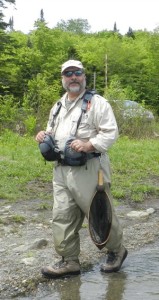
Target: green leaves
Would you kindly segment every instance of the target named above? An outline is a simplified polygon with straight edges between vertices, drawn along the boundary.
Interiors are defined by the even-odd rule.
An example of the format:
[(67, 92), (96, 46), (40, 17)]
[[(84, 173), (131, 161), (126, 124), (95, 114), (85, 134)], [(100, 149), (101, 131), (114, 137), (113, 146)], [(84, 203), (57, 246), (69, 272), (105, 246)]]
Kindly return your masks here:
[(87, 87), (94, 88), (102, 95), (105, 93), (107, 100), (116, 99), (124, 99), (128, 98), (136, 101), (140, 103), (144, 101), (146, 106), (148, 105), (159, 113), (158, 99), (159, 91), (159, 78), (158, 74), (159, 64), (159, 36), (158, 32), (151, 33), (139, 31), (133, 33), (133, 38), (128, 35), (123, 36), (117, 32), (111, 31), (105, 31), (97, 33), (88, 33), (89, 25), (87, 20), (79, 19), (66, 21), (62, 20), (61, 24), (55, 28), (51, 29), (47, 27), (42, 14), (36, 28), (28, 34), (24, 34), (16, 31), (8, 32), (0, 31), (0, 37), (1, 41), (0, 48), (0, 93), (2, 96), (11, 95), (16, 103), (22, 107), (26, 99), (33, 110), (34, 117), (38, 120), (40, 115), (44, 112), (45, 118), (44, 122), (47, 122), (48, 113), (53, 103), (60, 98), (62, 93), (60, 68), (63, 62), (71, 58), (81, 60), (85, 66), (87, 82)]
[(61, 21), (57, 23), (56, 28), (57, 28), (63, 31), (66, 31), (78, 34), (81, 34), (89, 32), (89, 31), (91, 27), (88, 22), (87, 19), (83, 19), (77, 18), (79, 19), (71, 19), (67, 21), (63, 20), (61, 20)]
[[(9, 24), (3, 21), (4, 15), (2, 11), (0, 11), (0, 30), (5, 30)], [(4, 9), (6, 8), (7, 3), (14, 4), (15, 4), (15, 0), (0, 0), (0, 7)]]

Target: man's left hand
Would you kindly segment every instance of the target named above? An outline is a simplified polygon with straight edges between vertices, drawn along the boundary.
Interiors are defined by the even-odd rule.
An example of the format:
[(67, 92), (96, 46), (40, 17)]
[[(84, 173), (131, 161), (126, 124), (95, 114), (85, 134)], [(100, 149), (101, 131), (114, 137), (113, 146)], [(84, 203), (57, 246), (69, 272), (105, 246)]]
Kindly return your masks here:
[(86, 152), (90, 152), (95, 150), (92, 144), (90, 143), (92, 142), (87, 141), (89, 142), (84, 142), (78, 139), (72, 141), (70, 147), (71, 145), (71, 148), (75, 150), (77, 152), (82, 152), (80, 151)]

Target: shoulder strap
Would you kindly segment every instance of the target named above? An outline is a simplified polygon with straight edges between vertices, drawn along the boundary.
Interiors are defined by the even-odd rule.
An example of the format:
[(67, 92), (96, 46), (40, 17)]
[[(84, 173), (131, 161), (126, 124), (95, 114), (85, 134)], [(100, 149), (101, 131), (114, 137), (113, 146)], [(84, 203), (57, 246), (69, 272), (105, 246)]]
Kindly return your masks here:
[[(79, 118), (77, 122), (76, 133), (77, 131), (77, 130), (80, 124), (82, 118), (82, 114), (85, 113), (86, 113), (88, 107), (88, 103), (92, 101), (91, 100), (94, 94), (96, 94), (96, 91), (94, 90), (87, 90), (84, 95), (83, 98), (82, 106), (81, 109), (81, 113)], [(61, 101), (57, 102), (57, 106), (55, 112), (53, 114), (53, 119), (51, 125), (52, 128), (54, 126), (55, 118), (59, 113), (62, 105)]]
[(53, 114), (53, 118), (56, 117), (56, 116), (59, 112), (61, 108), (62, 104), (60, 101), (58, 103), (57, 101), (57, 106), (55, 112)]
[(51, 124), (52, 129), (54, 127), (55, 117), (58, 115), (62, 105), (63, 104), (59, 101), (58, 100), (56, 108), (53, 114), (53, 118)]
[(80, 124), (82, 118), (82, 114), (85, 113), (86, 113), (88, 107), (88, 103), (92, 101), (91, 100), (94, 94), (95, 94), (97, 93), (93, 90), (87, 90), (84, 95), (83, 97), (83, 101), (81, 109), (81, 113), (79, 118), (77, 122), (77, 126), (76, 131), (77, 133), (77, 130)]
[(83, 97), (83, 101), (81, 109), (82, 109), (82, 112), (86, 113), (88, 105), (88, 104), (91, 100), (94, 94), (96, 94), (96, 91), (94, 90), (87, 90), (84, 95)]

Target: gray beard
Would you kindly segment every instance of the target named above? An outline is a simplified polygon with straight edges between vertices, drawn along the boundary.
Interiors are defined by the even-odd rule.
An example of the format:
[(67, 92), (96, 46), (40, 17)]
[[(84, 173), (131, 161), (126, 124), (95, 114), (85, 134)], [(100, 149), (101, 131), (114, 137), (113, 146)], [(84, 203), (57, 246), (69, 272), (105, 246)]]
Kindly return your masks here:
[(80, 92), (81, 88), (80, 86), (75, 86), (77, 87), (69, 87), (68, 90), (69, 91), (73, 93), (77, 93)]
[(86, 85), (86, 80), (83, 81), (82, 84), (78, 84), (78, 86), (73, 87), (69, 86), (71, 87), (66, 87), (66, 85), (63, 79), (62, 81), (63, 87), (66, 91), (74, 93), (79, 93), (83, 91), (85, 89)]

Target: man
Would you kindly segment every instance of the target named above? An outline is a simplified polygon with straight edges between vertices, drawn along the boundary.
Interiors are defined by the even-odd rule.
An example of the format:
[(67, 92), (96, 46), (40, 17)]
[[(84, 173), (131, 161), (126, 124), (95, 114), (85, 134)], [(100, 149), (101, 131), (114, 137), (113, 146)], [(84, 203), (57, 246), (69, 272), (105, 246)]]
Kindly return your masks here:
[[(56, 111), (57, 104), (54, 105), (50, 112), (50, 115), (46, 131), (40, 131), (35, 138), (37, 142), (42, 143), (47, 134), (52, 134), (56, 141), (59, 149), (63, 152), (67, 141), (71, 137), (73, 137), (70, 145), (71, 149), (77, 153), (93, 154), (87, 161), (85, 165), (79, 166), (72, 166), (64, 164), (59, 160), (54, 164), (53, 185), (54, 198), (53, 209), (53, 226), (54, 244), (56, 252), (62, 257), (61, 261), (50, 266), (47, 266), (42, 269), (42, 274), (50, 278), (53, 278), (68, 275), (80, 274), (80, 265), (79, 261), (80, 247), (79, 231), (82, 225), (84, 218), (88, 216), (91, 200), (96, 190), (99, 169), (102, 168), (104, 175), (104, 181), (108, 187), (111, 181), (111, 176), (110, 165), (107, 151), (116, 140), (118, 136), (118, 130), (115, 118), (111, 107), (107, 100), (97, 94), (93, 95), (92, 99), (88, 103), (86, 112), (81, 117), (80, 122), (78, 122), (80, 117), (83, 100), (83, 96), (86, 91), (86, 78), (83, 65), (80, 61), (74, 60), (69, 60), (64, 63), (61, 70), (62, 78), (62, 84), (66, 92), (60, 100), (62, 104), (59, 112), (55, 119), (52, 114)], [(101, 271), (108, 273), (118, 271), (127, 255), (127, 251), (123, 245), (123, 231), (113, 208), (113, 213), (111, 230), (106, 246), (108, 253), (106, 261), (101, 267)]]

